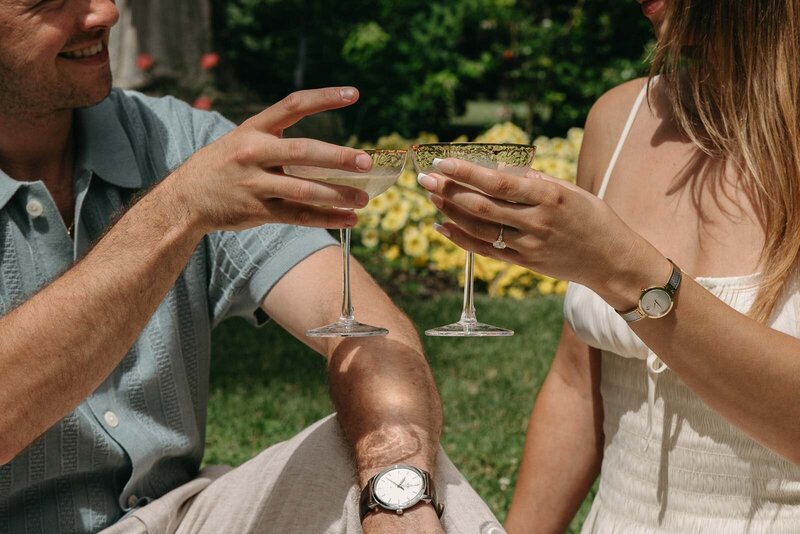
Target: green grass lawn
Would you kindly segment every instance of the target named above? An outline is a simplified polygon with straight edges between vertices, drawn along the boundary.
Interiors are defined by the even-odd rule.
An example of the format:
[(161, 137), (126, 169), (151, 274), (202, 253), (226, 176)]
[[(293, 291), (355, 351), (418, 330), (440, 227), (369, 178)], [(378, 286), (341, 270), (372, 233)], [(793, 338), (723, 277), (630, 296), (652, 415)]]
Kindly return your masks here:
[[(442, 397), (445, 413), (445, 427), (441, 443), (449, 456), (502, 522), (512, 495), (529, 415), (536, 393), (544, 378), (556, 346), (560, 329), (562, 298), (544, 297), (523, 301), (479, 297), (476, 302), (479, 318), (483, 321), (515, 329), (516, 335), (510, 338), (422, 338)], [(221, 325), (214, 333), (206, 462), (239, 465), (270, 444), (288, 438), (310, 423), (330, 413), (333, 408), (328, 398), (324, 359), (272, 324), (256, 330), (242, 321), (233, 320)], [(454, 321), (460, 311), (461, 295), (452, 294), (433, 299), (409, 300), (397, 302), (421, 329)], [(573, 523), (572, 531), (577, 531), (588, 507), (585, 502), (584, 507)]]

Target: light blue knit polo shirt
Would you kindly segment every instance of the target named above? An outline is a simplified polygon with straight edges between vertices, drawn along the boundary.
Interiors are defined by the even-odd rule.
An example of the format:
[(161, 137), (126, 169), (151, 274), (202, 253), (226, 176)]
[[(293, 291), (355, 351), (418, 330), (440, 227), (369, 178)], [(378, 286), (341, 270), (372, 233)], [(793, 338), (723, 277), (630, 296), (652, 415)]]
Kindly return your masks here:
[[(258, 306), (270, 289), (292, 266), (316, 250), (335, 243), (326, 232), (283, 225), (267, 225), (250, 231), (211, 233), (199, 244), (184, 270), (127, 355), (105, 382), (85, 401), (0, 470), (0, 533), (96, 532), (118, 520), (126, 512), (194, 478), (204, 453), (211, 328), (229, 316), (244, 316), (256, 324), (264, 321)], [(0, 316), (22, 303), (65, 270), (102, 234), (112, 219), (137, 192), (156, 183), (198, 149), (230, 130), (234, 125), (216, 113), (200, 112), (173, 98), (155, 98), (116, 89), (100, 105), (76, 112), (78, 155), (75, 177), (76, 209), (75, 244), (71, 242), (52, 197), (41, 182), (17, 182), (0, 170)], [(104, 328), (100, 317), (96, 329)]]

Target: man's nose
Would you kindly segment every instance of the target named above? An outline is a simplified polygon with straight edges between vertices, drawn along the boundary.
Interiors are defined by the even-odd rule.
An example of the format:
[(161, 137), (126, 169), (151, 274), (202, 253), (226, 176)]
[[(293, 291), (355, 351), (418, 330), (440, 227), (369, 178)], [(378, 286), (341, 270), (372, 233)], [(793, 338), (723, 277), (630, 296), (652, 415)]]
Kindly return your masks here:
[(119, 18), (119, 13), (114, 0), (82, 0), (80, 3), (81, 30), (88, 32), (100, 28), (109, 28), (116, 24)]

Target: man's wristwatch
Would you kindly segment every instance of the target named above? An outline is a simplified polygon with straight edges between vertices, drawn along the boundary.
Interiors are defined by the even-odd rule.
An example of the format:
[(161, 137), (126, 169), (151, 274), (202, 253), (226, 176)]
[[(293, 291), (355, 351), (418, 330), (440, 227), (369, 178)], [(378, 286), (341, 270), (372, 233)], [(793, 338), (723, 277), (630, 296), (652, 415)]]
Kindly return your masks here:
[(682, 279), (682, 272), (672, 261), (668, 259), (672, 266), (672, 272), (668, 281), (664, 286), (655, 286), (644, 289), (640, 295), (638, 305), (633, 309), (623, 312), (618, 312), (621, 317), (629, 323), (638, 321), (646, 317), (651, 318), (660, 318), (666, 316), (672, 309), (674, 305), (674, 300)]
[(371, 478), (361, 492), (359, 509), (361, 522), (370, 511), (385, 510), (401, 515), (407, 510), (420, 502), (431, 503), (436, 511), (438, 518), (442, 515), (444, 506), (438, 501), (432, 478), (428, 472), (406, 464), (395, 464), (385, 469)]

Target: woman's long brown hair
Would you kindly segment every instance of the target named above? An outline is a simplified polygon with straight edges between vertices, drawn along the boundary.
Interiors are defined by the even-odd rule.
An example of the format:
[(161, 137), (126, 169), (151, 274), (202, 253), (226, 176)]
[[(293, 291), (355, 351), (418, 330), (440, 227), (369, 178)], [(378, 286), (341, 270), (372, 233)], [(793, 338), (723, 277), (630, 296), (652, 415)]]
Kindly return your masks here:
[(800, 54), (800, 0), (669, 0), (666, 26), (654, 56), (651, 77), (657, 73), (666, 85), (677, 121), (685, 134), (705, 153), (713, 158), (735, 164), (752, 183), (754, 203), (766, 236), (761, 258), (763, 279), (750, 316), (762, 322), (767, 322), (800, 258)]

